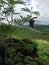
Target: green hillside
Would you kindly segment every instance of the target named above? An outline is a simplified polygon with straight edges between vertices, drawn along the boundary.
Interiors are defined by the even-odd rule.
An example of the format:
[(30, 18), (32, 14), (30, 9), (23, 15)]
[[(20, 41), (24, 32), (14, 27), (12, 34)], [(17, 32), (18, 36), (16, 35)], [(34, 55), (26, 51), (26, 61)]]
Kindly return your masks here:
[[(49, 41), (49, 32), (48, 31), (49, 31), (49, 29), (48, 29), (49, 27), (48, 28), (45, 28), (43, 29), (43, 28), (39, 27), (38, 28), (31, 28), (26, 26), (26, 27), (24, 26), (23, 27), (19, 27), (19, 28), (15, 29), (15, 31), (12, 34), (14, 37), (18, 37), (18, 38), (28, 38), (33, 40), (36, 39), (37, 40), (38, 39)], [(44, 32), (44, 29), (45, 29), (45, 32)], [(47, 33), (44, 35), (44, 33)], [(40, 28), (40, 29), (39, 28)], [(41, 29), (41, 30), (40, 29)]]
[(44, 27), (40, 26), (42, 27), (38, 26), (33, 28), (31, 28), (27, 26), (13, 27), (15, 26), (11, 27), (10, 26), (10, 30), (8, 26), (0, 26), (0, 44), (5, 43), (3, 41), (5, 37), (7, 37), (10, 33), (10, 36), (15, 38), (22, 39), (27, 38), (25, 39), (30, 39), (34, 41), (38, 44), (38, 53), (40, 57), (45, 63), (45, 65), (49, 65), (49, 26), (44, 26), (46, 27), (42, 26)]

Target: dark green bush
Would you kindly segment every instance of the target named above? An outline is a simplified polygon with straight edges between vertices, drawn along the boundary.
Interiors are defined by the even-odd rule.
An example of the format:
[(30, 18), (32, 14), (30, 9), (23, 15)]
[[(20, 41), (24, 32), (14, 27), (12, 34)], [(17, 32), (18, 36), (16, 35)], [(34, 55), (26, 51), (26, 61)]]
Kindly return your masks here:
[(10, 26), (6, 24), (2, 23), (1, 25), (0, 23), (0, 37), (2, 34), (3, 37), (7, 36), (11, 36), (11, 35), (14, 30), (14, 26)]
[[(6, 63), (5, 64), (8, 65), (40, 65), (40, 61), (39, 63), (37, 59), (39, 58), (37, 51), (37, 43), (34, 42), (28, 39), (19, 40), (14, 38), (9, 38), (11, 39), (8, 38), (6, 39), (5, 40), (5, 46), (4, 44), (5, 49), (6, 57), (5, 55)], [(43, 65), (42, 63), (41, 65)], [(1, 47), (0, 46), (0, 48), (1, 48)], [(4, 49), (3, 48), (3, 50), (4, 50)], [(1, 51), (1, 53), (2, 53), (2, 52)], [(4, 53), (3, 54), (4, 56)], [(4, 59), (4, 58), (3, 57), (3, 59)], [(1, 59), (0, 58), (0, 60), (1, 60)], [(3, 64), (3, 65), (4, 65), (4, 64)]]

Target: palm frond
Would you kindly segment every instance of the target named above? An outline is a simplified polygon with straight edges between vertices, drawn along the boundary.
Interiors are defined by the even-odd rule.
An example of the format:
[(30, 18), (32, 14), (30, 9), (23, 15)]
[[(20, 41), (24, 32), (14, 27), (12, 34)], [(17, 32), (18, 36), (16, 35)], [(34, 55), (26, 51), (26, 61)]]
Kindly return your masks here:
[(31, 12), (29, 8), (25, 7), (27, 8), (22, 8), (21, 7), (22, 11)]
[(26, 2), (25, 2), (21, 0), (14, 1), (15, 4), (20, 4), (25, 5)]
[(25, 2), (21, 0), (8, 0), (8, 3), (15, 5), (13, 4), (21, 4), (25, 5), (26, 2)]
[(7, 3), (14, 4), (14, 0), (6, 0), (9, 2)]
[(35, 11), (31, 13), (35, 13), (33, 14), (38, 15), (40, 16), (40, 15), (39, 11)]

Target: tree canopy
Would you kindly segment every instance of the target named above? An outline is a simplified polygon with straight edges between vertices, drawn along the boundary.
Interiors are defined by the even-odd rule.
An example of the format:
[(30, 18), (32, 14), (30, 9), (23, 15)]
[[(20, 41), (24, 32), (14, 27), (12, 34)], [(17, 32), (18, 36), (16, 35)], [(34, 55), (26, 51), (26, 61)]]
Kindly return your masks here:
[[(27, 3), (22, 0), (0, 0), (0, 17), (1, 15), (0, 20), (6, 20), (7, 21), (9, 25), (13, 25), (13, 23), (22, 24), (24, 24), (20, 22), (25, 22), (30, 20), (28, 19), (31, 19), (33, 13), (37, 15), (35, 16), (39, 15), (39, 12), (37, 11), (33, 11), (35, 12), (31, 11), (33, 9), (31, 7), (31, 10), (26, 6), (27, 5), (25, 4)], [(20, 4), (25, 6), (25, 8), (21, 8), (21, 11), (27, 12), (31, 14), (29, 15), (28, 15), (25, 17), (24, 17), (20, 15), (20, 19), (16, 19), (15, 20), (14, 15), (19, 14), (21, 13), (19, 12), (15, 12), (15, 8), (14, 10), (15, 6), (15, 5), (19, 4)], [(17, 9), (16, 8), (16, 10), (17, 10)]]
[[(2, 17), (0, 19), (1, 20), (5, 19), (4, 20), (6, 19), (8, 22), (8, 24), (13, 24), (11, 23), (15, 20), (14, 19), (13, 15), (18, 14), (20, 13), (16, 12), (15, 12), (14, 8), (16, 4), (20, 4), (25, 5), (25, 2), (22, 0), (15, 0), (17, 1), (13, 0), (5, 0), (7, 1), (3, 0), (0, 0), (0, 14)], [(11, 20), (10, 22), (8, 18), (9, 18), (9, 15)]]

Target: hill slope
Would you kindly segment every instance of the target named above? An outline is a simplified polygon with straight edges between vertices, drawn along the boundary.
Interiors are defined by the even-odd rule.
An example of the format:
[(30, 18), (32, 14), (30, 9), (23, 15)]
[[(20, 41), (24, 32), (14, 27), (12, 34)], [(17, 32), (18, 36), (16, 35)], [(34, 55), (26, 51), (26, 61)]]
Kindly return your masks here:
[[(49, 33), (47, 31), (45, 32), (41, 31), (43, 30), (39, 31), (41, 30), (34, 28), (36, 29), (25, 26), (27, 27), (23, 26), (23, 27), (19, 27), (16, 29), (15, 30), (12, 34), (12, 36), (20, 38), (28, 38), (33, 40), (36, 39), (40, 39), (44, 40), (49, 41)], [(49, 30), (49, 29), (45, 29), (48, 30)]]
[[(38, 53), (40, 57), (41, 58), (42, 58), (46, 65), (49, 65), (49, 34), (48, 30), (49, 32), (49, 27), (42, 27), (38, 26), (40, 27), (31, 28), (26, 26), (14, 27), (10, 27), (10, 30), (9, 27), (4, 26), (0, 26), (0, 44), (5, 43), (3, 42), (3, 38), (4, 38), (10, 34), (10, 36), (21, 39), (26, 38), (27, 38), (31, 39), (37, 43), (38, 43), (39, 47), (38, 45)], [(46, 32), (46, 33), (45, 34), (45, 32)], [(44, 33), (44, 34), (43, 35), (43, 33)]]

